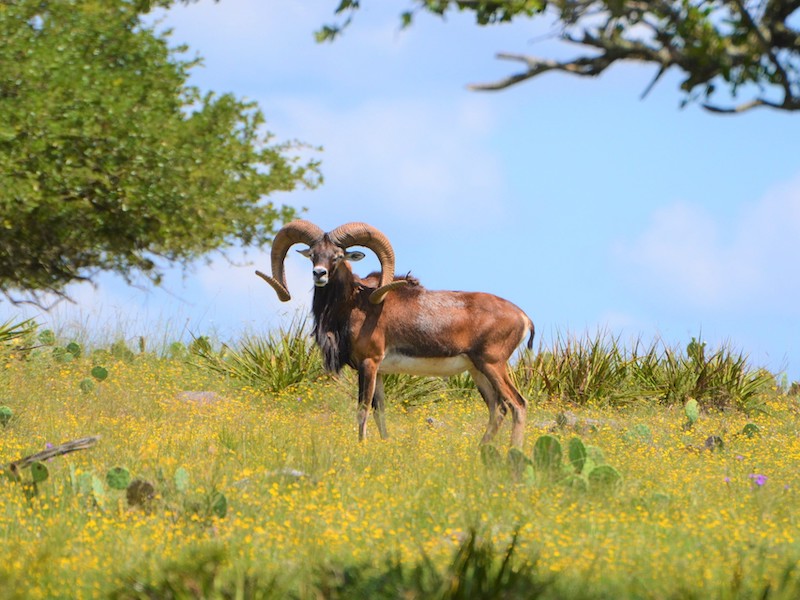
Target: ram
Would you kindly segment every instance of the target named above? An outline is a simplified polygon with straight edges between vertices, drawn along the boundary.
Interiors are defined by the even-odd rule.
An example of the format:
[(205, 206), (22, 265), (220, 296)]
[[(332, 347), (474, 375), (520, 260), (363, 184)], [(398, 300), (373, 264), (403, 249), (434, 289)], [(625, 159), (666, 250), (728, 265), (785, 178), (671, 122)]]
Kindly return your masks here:
[[(275, 289), (281, 302), (290, 300), (284, 273), (285, 258), (292, 245), (299, 243), (309, 246), (299, 252), (311, 260), (314, 289), (312, 304), (315, 340), (321, 350), (326, 370), (338, 372), (347, 364), (358, 372), (358, 431), (360, 440), (365, 439), (369, 412), (372, 407), (380, 436), (387, 437), (382, 374), (398, 373), (427, 376), (448, 376), (469, 371), (489, 411), (489, 421), (482, 442), (492, 441), (509, 409), (512, 416), (511, 444), (518, 447), (523, 445), (527, 402), (510, 379), (507, 363), (519, 345), (528, 337), (527, 348), (533, 347), (534, 326), (530, 318), (511, 302), (487, 293), (427, 290), (413, 277), (394, 277), (395, 259), (388, 237), (366, 223), (348, 223), (328, 232), (305, 220), (296, 220), (287, 224), (275, 234), (271, 254), (272, 276), (255, 272)], [(381, 271), (363, 279), (354, 274), (348, 262), (364, 259), (364, 252), (351, 249), (355, 245), (372, 250), (379, 259)]]

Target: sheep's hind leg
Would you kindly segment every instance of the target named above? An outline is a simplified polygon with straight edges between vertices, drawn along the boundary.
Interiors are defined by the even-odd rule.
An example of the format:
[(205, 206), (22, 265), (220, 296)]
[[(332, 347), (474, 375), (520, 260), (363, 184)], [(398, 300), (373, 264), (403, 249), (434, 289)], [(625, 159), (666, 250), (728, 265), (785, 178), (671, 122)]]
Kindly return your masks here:
[(486, 376), (476, 368), (472, 368), (470, 373), (489, 411), (489, 419), (486, 430), (480, 444), (487, 444), (491, 442), (502, 424), (503, 419), (506, 411), (502, 404), (502, 400), (497, 393), (494, 387)]
[(388, 435), (385, 420), (385, 400), (383, 378), (379, 373), (376, 377), (375, 391), (372, 400), (373, 416), (382, 439), (387, 439)]

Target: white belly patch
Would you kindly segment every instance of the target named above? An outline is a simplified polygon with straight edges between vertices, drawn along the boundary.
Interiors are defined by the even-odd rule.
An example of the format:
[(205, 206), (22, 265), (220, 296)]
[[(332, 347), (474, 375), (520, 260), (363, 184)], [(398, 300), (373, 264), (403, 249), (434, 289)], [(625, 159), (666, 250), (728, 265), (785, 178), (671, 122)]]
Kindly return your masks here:
[(467, 355), (458, 355), (453, 357), (435, 358), (426, 358), (412, 357), (395, 353), (388, 353), (378, 368), (379, 373), (394, 374), (408, 374), (412, 375), (445, 377), (461, 373), (473, 366)]

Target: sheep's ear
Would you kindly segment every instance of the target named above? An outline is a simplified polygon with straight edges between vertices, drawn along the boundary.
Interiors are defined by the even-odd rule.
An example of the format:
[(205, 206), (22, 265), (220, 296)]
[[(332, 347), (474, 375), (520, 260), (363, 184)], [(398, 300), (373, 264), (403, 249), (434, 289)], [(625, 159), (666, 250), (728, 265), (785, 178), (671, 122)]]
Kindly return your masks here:
[(365, 253), (358, 251), (348, 251), (344, 254), (346, 259), (353, 262), (362, 260), (365, 256)]
[(310, 258), (310, 248), (305, 248), (307, 249), (299, 249), (296, 251), (307, 258)]

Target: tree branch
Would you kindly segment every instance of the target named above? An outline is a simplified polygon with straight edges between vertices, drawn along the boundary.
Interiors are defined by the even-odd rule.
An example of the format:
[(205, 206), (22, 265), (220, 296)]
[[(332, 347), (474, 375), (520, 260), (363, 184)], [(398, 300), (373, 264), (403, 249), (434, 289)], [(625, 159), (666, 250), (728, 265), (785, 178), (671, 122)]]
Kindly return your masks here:
[(701, 106), (706, 110), (719, 114), (739, 114), (758, 107), (766, 107), (778, 110), (793, 111), (800, 110), (800, 98), (796, 98), (792, 97), (786, 101), (779, 103), (760, 98), (732, 107), (722, 107), (705, 103)]
[(526, 71), (504, 78), (493, 83), (468, 85), (468, 89), (478, 91), (493, 91), (503, 89), (525, 80), (532, 78), (548, 71), (561, 71), (583, 76), (597, 76), (617, 59), (604, 55), (593, 57), (585, 57), (566, 62), (561, 62), (524, 55), (508, 53), (497, 53), (496, 58), (503, 60), (511, 60), (525, 63), (527, 67)]

